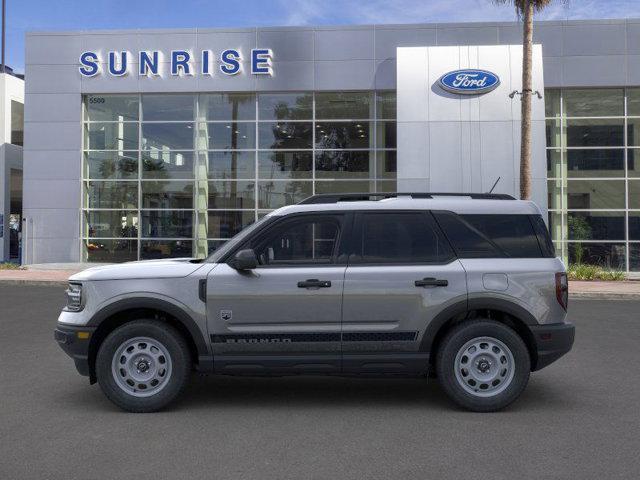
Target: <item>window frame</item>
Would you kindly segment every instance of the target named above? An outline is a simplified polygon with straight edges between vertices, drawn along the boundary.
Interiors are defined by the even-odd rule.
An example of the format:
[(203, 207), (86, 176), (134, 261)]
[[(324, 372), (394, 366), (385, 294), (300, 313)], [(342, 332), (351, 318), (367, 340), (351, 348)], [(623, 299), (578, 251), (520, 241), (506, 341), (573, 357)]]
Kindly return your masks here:
[[(456, 252), (446, 236), (433, 216), (430, 210), (415, 209), (381, 210), (364, 210), (354, 211), (354, 221), (352, 229), (348, 259), (348, 266), (366, 267), (370, 266), (381, 267), (423, 265), (441, 266), (450, 264), (458, 259)], [(442, 261), (421, 261), (409, 260), (411, 261), (373, 262), (364, 261), (357, 259), (361, 256), (361, 252), (357, 253), (356, 251), (359, 240), (363, 233), (363, 220), (366, 215), (380, 215), (382, 214), (402, 215), (411, 214), (416, 214), (421, 215), (424, 219), (426, 226), (430, 228), (441, 242), (449, 248), (450, 256), (446, 259)]]

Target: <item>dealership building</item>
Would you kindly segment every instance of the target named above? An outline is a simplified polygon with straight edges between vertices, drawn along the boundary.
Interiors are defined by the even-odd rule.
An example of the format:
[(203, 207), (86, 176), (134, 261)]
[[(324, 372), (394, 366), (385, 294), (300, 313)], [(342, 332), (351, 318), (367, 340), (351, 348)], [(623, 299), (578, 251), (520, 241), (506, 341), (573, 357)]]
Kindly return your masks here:
[[(522, 31), (519, 23), (448, 24), (51, 32), (32, 32), (26, 38), (22, 252), (24, 263), (65, 262), (112, 262), (169, 257), (205, 256), (244, 227), (272, 210), (318, 193), (351, 192), (430, 191), (519, 193), (519, 180)], [(631, 272), (640, 272), (640, 20), (537, 22), (534, 35), (532, 113), (532, 198), (546, 214), (558, 254), (573, 262), (591, 263)]]

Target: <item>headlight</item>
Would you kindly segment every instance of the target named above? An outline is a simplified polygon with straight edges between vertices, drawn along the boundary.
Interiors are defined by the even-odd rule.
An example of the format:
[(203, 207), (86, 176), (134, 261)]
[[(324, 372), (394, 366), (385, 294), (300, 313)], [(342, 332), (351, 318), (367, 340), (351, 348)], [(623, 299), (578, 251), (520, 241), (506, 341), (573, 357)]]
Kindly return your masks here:
[(66, 289), (67, 301), (66, 310), (70, 311), (75, 312), (81, 311), (83, 307), (82, 302), (82, 285), (75, 283), (69, 283), (67, 290)]

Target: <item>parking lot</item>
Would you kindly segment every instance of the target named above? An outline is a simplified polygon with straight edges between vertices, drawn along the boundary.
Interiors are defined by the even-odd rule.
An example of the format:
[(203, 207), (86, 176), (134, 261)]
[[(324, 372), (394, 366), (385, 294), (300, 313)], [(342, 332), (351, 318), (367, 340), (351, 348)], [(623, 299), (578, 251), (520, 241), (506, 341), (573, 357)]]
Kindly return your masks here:
[(479, 415), (458, 410), (447, 400), (435, 381), (420, 379), (364, 379), (304, 377), (262, 378), (195, 377), (184, 398), (169, 410), (155, 414), (138, 415), (121, 412), (104, 397), (98, 387), (77, 374), (70, 359), (56, 346), (51, 334), (63, 300), (63, 287), (0, 286), (0, 479), (52, 478), (71, 479), (109, 478), (304, 479), (362, 478), (371, 479), (450, 479), (638, 478), (640, 439), (640, 302), (571, 301), (570, 318), (578, 326), (575, 349), (559, 362), (533, 375), (524, 396), (505, 412)]

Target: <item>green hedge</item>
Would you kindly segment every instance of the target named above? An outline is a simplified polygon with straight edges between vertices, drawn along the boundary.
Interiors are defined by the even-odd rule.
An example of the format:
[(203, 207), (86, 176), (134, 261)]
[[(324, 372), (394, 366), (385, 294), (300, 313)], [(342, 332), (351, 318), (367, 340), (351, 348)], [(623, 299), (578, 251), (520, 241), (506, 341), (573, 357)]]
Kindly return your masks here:
[(594, 280), (609, 281), (621, 281), (625, 279), (625, 272), (619, 271), (607, 270), (598, 266), (582, 264), (574, 264), (569, 267), (567, 272), (569, 280), (581, 280), (590, 281)]

